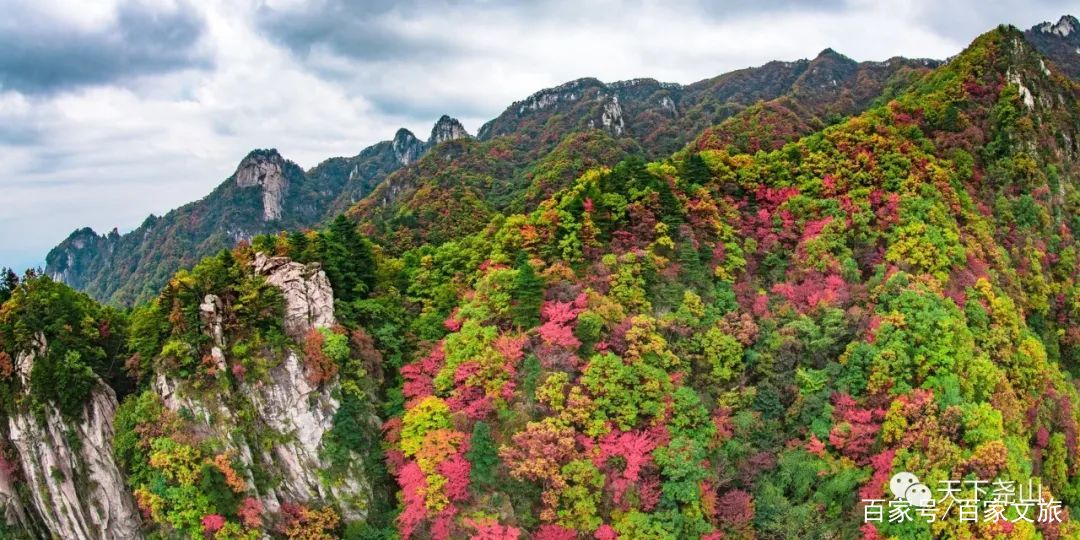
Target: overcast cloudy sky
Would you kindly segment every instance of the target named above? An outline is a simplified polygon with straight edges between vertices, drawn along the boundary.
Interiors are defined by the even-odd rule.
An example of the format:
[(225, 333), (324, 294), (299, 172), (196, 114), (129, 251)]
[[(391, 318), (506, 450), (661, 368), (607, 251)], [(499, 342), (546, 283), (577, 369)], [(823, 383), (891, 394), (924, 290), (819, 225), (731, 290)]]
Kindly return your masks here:
[(585, 75), (609, 81), (645, 76), (684, 84), (769, 60), (806, 58), (829, 46), (857, 60), (878, 60), (897, 55), (942, 58), (958, 53), (973, 37), (1003, 21), (1025, 28), (1079, 9), (1076, 1), (815, 0), (802, 2), (673, 0), (623, 2), (570, 0), (535, 1), (339, 0), (145, 0), (0, 0), (0, 266), (24, 267), (42, 263), (46, 251), (78, 227), (131, 230), (150, 213), (158, 214), (206, 194), (232, 172), (238, 162), (251, 148), (274, 147), (306, 168), (335, 155), (350, 155), (406, 126), (425, 139), (435, 118), (444, 113), (460, 118), (471, 133), (513, 101), (540, 89)]

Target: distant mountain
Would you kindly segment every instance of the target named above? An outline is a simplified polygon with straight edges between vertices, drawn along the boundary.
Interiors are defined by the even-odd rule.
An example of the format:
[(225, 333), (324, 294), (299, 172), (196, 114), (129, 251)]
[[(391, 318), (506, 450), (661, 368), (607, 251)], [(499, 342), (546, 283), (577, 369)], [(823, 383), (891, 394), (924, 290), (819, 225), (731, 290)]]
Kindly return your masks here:
[(863, 111), (893, 82), (907, 80), (912, 72), (923, 72), (938, 65), (937, 61), (896, 58), (883, 62), (858, 62), (827, 48), (813, 59), (790, 62), (774, 61), (759, 67), (743, 69), (687, 85), (659, 82), (652, 79), (637, 79), (606, 84), (592, 78), (578, 79), (550, 89), (545, 89), (511, 105), (499, 116), (480, 128), (477, 139), (484, 141), (501, 136), (525, 137), (539, 142), (541, 150), (553, 139), (570, 132), (593, 128), (602, 129), (615, 136), (629, 136), (639, 141), (650, 155), (666, 155), (685, 144), (688, 132), (696, 133), (758, 102), (786, 96), (794, 97), (806, 108), (805, 116), (822, 122)]
[[(122, 236), (115, 230), (103, 236), (88, 228), (78, 229), (47, 255), (46, 273), (103, 301), (126, 306), (153, 295), (178, 268), (189, 267), (201, 258), (257, 234), (313, 227), (346, 210), (368, 223), (368, 233), (395, 230), (394, 246), (406, 248), (420, 239), (437, 240), (477, 229), (495, 211), (517, 209), (546, 197), (590, 167), (612, 165), (630, 153), (656, 158), (680, 148), (702, 131), (761, 102), (782, 99), (795, 120), (785, 133), (794, 137), (866, 108), (881, 95), (887, 95), (938, 63), (930, 60), (893, 59), (886, 62), (856, 62), (828, 49), (812, 60), (772, 62), (760, 67), (744, 69), (685, 86), (645, 78), (608, 84), (587, 77), (541, 91), (516, 103), (482, 127), (474, 140), (457, 120), (445, 115), (435, 124), (427, 141), (421, 141), (406, 129), (399, 130), (392, 140), (380, 142), (351, 157), (332, 158), (305, 172), (273, 150), (252, 152), (239, 164), (236, 173), (206, 197), (158, 217), (150, 216), (140, 227)], [(393, 181), (377, 190), (384, 179), (403, 168)], [(425, 161), (426, 153), (442, 143), (447, 143)]]
[(1058, 66), (1060, 70), (1074, 80), (1080, 80), (1080, 22), (1073, 15), (1064, 15), (1056, 23), (1044, 22), (1029, 29), (1024, 33), (1026, 39)]
[(187, 204), (160, 217), (150, 216), (135, 230), (121, 236), (116, 229), (102, 236), (89, 228), (78, 229), (46, 256), (46, 273), (100, 300), (127, 306), (155, 295), (177, 269), (192, 266), (202, 258), (259, 234), (310, 228), (343, 211), (361, 199), (389, 174), (415, 161), (438, 143), (469, 136), (456, 119), (444, 115), (434, 126), (428, 141), (422, 141), (407, 129), (400, 129), (392, 140), (378, 143), (349, 158), (339, 157), (329, 159), (306, 172), (273, 149), (252, 151), (239, 164), (234, 174), (203, 199)]
[(828, 48), (813, 59), (790, 62), (773, 61), (760, 67), (739, 70), (685, 86), (651, 79), (637, 79), (606, 84), (594, 78), (583, 78), (538, 92), (509, 106), (503, 113), (480, 128), (476, 139), (457, 141), (425, 156), (414, 166), (393, 174), (348, 213), (364, 225), (364, 231), (400, 251), (427, 241), (436, 242), (478, 229), (496, 212), (524, 209), (570, 183), (580, 173), (592, 167), (613, 165), (627, 155), (636, 153), (652, 159), (667, 155), (695, 139), (702, 131), (742, 114), (754, 115), (764, 101), (785, 110), (784, 141), (803, 135), (849, 115), (861, 112), (877, 101), (888, 98), (940, 63), (935, 60), (894, 58), (883, 62), (857, 62)]

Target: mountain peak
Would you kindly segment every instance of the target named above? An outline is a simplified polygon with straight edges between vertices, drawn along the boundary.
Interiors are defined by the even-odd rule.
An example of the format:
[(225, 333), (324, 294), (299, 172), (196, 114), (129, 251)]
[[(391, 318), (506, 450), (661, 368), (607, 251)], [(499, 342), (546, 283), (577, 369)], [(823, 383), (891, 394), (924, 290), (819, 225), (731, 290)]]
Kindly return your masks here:
[(242, 159), (240, 167), (244, 167), (244, 162), (253, 161), (285, 161), (276, 148), (270, 148), (268, 149), (253, 149)]
[(108, 243), (111, 239), (99, 235), (91, 227), (84, 227), (74, 231), (62, 242), (46, 255), (47, 273), (53, 279), (77, 287), (86, 285), (80, 274), (83, 268), (88, 264), (101, 245)]
[(1080, 22), (1073, 15), (1063, 15), (1056, 23), (1044, 22), (1036, 25), (1024, 32), (1025, 38), (1056, 65), (1059, 70), (1074, 80), (1080, 81)]
[(1046, 34), (1052, 34), (1062, 38), (1066, 38), (1080, 30), (1080, 22), (1073, 15), (1063, 15), (1056, 23), (1044, 22), (1034, 27), (1036, 31)]
[(841, 82), (854, 74), (859, 68), (858, 62), (827, 47), (819, 53), (809, 64), (808, 69), (800, 75), (795, 84), (797, 91), (814, 93), (824, 91), (832, 92), (841, 87)]
[(418, 140), (412, 131), (406, 128), (402, 127), (397, 130), (393, 139), (396, 142), (409, 142), (414, 140)]
[(840, 59), (850, 60), (849, 58), (831, 48), (826, 48), (819, 52), (815, 59), (831, 58)]
[(416, 160), (424, 152), (424, 144), (409, 130), (405, 128), (400, 128), (396, 133), (392, 141), (392, 149), (396, 160), (404, 166)]
[(432, 129), (428, 144), (432, 146), (447, 141), (471, 137), (461, 123), (456, 119), (444, 114), (439, 119), (435, 124)]
[(244, 188), (258, 186), (262, 189), (263, 199), (263, 214), (264, 220), (268, 221), (280, 219), (282, 214), (282, 201), (287, 185), (287, 180), (283, 173), (285, 161), (276, 149), (258, 149), (250, 152), (240, 163), (234, 175), (237, 187)]
[(810, 67), (811, 71), (827, 65), (831, 69), (855, 70), (859, 66), (858, 62), (838, 52), (831, 48), (826, 48), (810, 61)]

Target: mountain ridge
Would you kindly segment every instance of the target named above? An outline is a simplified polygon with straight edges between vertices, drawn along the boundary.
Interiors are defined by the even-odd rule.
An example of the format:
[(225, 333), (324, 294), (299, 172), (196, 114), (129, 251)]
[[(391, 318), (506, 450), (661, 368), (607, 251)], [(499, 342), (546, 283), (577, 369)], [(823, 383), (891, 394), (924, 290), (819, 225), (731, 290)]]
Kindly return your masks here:
[[(610, 165), (621, 156), (639, 152), (653, 158), (673, 152), (703, 133), (717, 130), (724, 121), (739, 114), (757, 116), (742, 132), (763, 123), (777, 127), (768, 141), (756, 140), (753, 145), (773, 146), (865, 108), (882, 95), (911, 82), (919, 72), (939, 66), (938, 60), (895, 58), (883, 61), (857, 62), (827, 47), (810, 60), (774, 61), (684, 85), (642, 78), (606, 83), (590, 76), (538, 91), (508, 106), (502, 113), (482, 125), (473, 139), (458, 122), (445, 115), (436, 122), (426, 142), (403, 127), (392, 139), (372, 145), (351, 158), (329, 158), (303, 174), (339, 193), (326, 203), (326, 194), (317, 195), (295, 216), (287, 216), (279, 228), (311, 227), (345, 210), (362, 221), (369, 215), (405, 215), (394, 208), (421, 204), (410, 202), (416, 183), (407, 169), (441, 142), (467, 137), (504, 156), (509, 151), (513, 165), (496, 174), (473, 167), (466, 176), (476, 176), (491, 187), (452, 194), (466, 201), (494, 197), (495, 204), (467, 203), (463, 206), (483, 217), (492, 211), (515, 208), (563, 185), (587, 166)], [(191, 265), (198, 257), (263, 232), (273, 232), (270, 228), (229, 222), (224, 218), (188, 233), (194, 237), (173, 247), (180, 253), (193, 253), (189, 258), (166, 254), (168, 264), (160, 264), (161, 252), (143, 245), (130, 235), (153, 237), (147, 225), (161, 225), (162, 217), (150, 216), (118, 244), (116, 231), (100, 235), (85, 228), (78, 229), (46, 255), (46, 272), (98, 298), (126, 305), (148, 296), (174, 269)], [(1073, 18), (1064, 15), (1057, 24), (1042, 23), (1024, 33), (1038, 49), (1053, 60), (1064, 39), (1076, 39), (1080, 32), (1071, 31)], [(263, 224), (282, 217), (283, 185), (279, 180), (263, 192)], [(201, 219), (191, 206), (205, 204), (202, 198), (165, 214)], [(548, 155), (559, 147), (576, 166), (568, 168)], [(389, 177), (393, 184), (364, 202)], [(584, 133), (594, 130), (604, 131), (616, 140), (607, 142), (604, 135)], [(172, 239), (157, 237), (155, 244), (177, 244)], [(326, 206), (321, 214), (310, 206)], [(510, 141), (495, 142), (499, 137), (511, 137)]]
[(827, 48), (814, 58), (791, 62), (773, 61), (757, 67), (738, 70), (686, 85), (641, 78), (607, 84), (589, 76), (536, 92), (516, 102), (481, 127), (475, 139), (441, 149), (408, 168), (391, 175), (366, 198), (348, 211), (373, 237), (385, 239), (392, 250), (402, 250), (427, 240), (438, 241), (479, 227), (495, 212), (520, 209), (564, 186), (589, 167), (611, 165), (632, 152), (652, 159), (675, 151), (708, 128), (761, 102), (787, 97), (790, 114), (801, 119), (805, 130), (820, 128), (839, 117), (862, 111), (893, 86), (900, 87), (940, 63), (932, 60), (895, 58), (880, 62), (856, 62)]
[[(417, 300), (446, 334), (402, 369), (407, 412), (387, 430), (404, 505), (397, 526), (403, 536), (421, 538), (455, 528), (546, 538), (885, 538), (1073, 538), (1078, 523), (967, 522), (945, 512), (933, 520), (867, 520), (866, 501), (889, 501), (889, 478), (900, 470), (924, 478), (1030, 478), (1072, 510), (1079, 500), (1076, 464), (1078, 336), (1076, 241), (1080, 157), (1074, 145), (1080, 114), (1077, 84), (1047, 67), (1015, 27), (998, 27), (888, 102), (774, 149), (747, 154), (714, 149), (681, 152), (649, 164), (631, 160), (584, 174), (528, 212), (493, 218), (484, 230), (406, 255), (421, 280), (443, 273), (460, 285), (458, 301), (440, 305), (441, 294)], [(438, 455), (450, 464), (460, 455), (481, 466), (476, 445), (491, 449), (497, 471), (457, 481), (482, 489), (449, 501), (423, 488), (458, 478), (430, 461), (426, 436), (469, 442)], [(487, 520), (453, 521), (500, 505), (510, 507)], [(523, 315), (536, 275), (547, 289)]]
[(161, 216), (150, 215), (137, 228), (121, 235), (116, 229), (100, 235), (88, 227), (78, 229), (46, 255), (46, 273), (99, 299), (123, 305), (147, 299), (179, 268), (190, 267), (201, 258), (261, 234), (315, 226), (328, 220), (363, 197), (388, 174), (411, 163), (440, 143), (469, 135), (456, 119), (444, 115), (434, 124), (429, 140), (422, 141), (406, 128), (398, 129), (393, 139), (369, 146), (353, 157), (336, 157), (325, 160), (306, 171), (274, 149), (253, 149), (241, 159), (235, 171), (205, 197), (181, 206)]
[(1074, 80), (1080, 80), (1080, 22), (1073, 15), (1063, 15), (1057, 23), (1045, 22), (1036, 25), (1024, 32), (1025, 38), (1032, 43), (1045, 55), (1058, 65), (1062, 71)]

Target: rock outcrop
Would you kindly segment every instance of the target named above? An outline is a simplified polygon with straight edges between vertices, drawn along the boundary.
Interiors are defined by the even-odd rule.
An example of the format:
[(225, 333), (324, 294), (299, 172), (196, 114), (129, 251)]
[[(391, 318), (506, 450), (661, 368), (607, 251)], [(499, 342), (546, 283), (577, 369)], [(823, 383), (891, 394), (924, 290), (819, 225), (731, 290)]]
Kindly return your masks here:
[(392, 141), (392, 152), (396, 159), (402, 166), (410, 164), (421, 156), (426, 149), (425, 144), (421, 141), (409, 130), (401, 128), (396, 133)]
[[(340, 390), (336, 379), (316, 386), (307, 379), (302, 359), (290, 349), (264, 380), (241, 383), (231, 396), (251, 403), (249, 408), (257, 417), (254, 421), (274, 432), (275, 445), (261, 445), (238, 434), (241, 421), (236, 410), (217, 398), (189, 391), (185, 384), (166, 373), (157, 373), (154, 386), (167, 408), (175, 411), (186, 410), (195, 416), (203, 433), (227, 442), (231, 450), (248, 470), (261, 469), (277, 479), (275, 486), (260, 491), (259, 497), (266, 509), (274, 513), (285, 502), (334, 502), (341, 510), (342, 517), (349, 520), (365, 518), (365, 502), (372, 499), (371, 485), (360, 471), (330, 485), (319, 474), (330, 466), (320, 455), (324, 437), (333, 427), (333, 418), (340, 404), (335, 396)], [(260, 252), (252, 264), (253, 270), (282, 291), (285, 305), (284, 326), (287, 334), (295, 340), (301, 340), (310, 329), (328, 327), (334, 325), (333, 293), (328, 279), (318, 264), (301, 264), (282, 257), (268, 257)], [(215, 295), (207, 295), (200, 308), (204, 331), (213, 338), (213, 352), (226, 348), (227, 338), (221, 330), (221, 303)], [(257, 485), (250, 476), (247, 483)]]
[(1080, 29), (1080, 24), (1074, 16), (1066, 15), (1061, 17), (1057, 23), (1044, 22), (1034, 28), (1040, 32), (1051, 34), (1064, 38), (1068, 37), (1074, 32)]
[[(285, 439), (269, 448), (235, 435), (240, 420), (230, 408), (219, 402), (209, 403), (187, 393), (182, 383), (164, 374), (158, 374), (154, 387), (167, 407), (174, 411), (186, 410), (200, 421), (204, 433), (229, 442), (230, 448), (247, 470), (257, 469), (269, 472), (280, 481), (258, 494), (266, 511), (275, 512), (286, 502), (334, 501), (341, 508), (343, 517), (352, 520), (365, 518), (364, 505), (355, 502), (371, 500), (371, 488), (362, 475), (353, 475), (336, 485), (328, 485), (318, 475), (329, 466), (320, 456), (323, 436), (332, 429), (332, 421), (340, 402), (331, 395), (338, 389), (336, 383), (326, 384), (321, 388), (311, 385), (306, 378), (303, 365), (296, 353), (289, 352), (280, 364), (270, 372), (269, 379), (260, 384), (242, 385), (239, 390), (250, 401), (259, 423), (271, 429)], [(250, 475), (246, 480), (251, 486), (256, 484)]]
[(332, 288), (326, 275), (316, 263), (306, 265), (292, 261), (284, 257), (269, 257), (264, 254), (258, 253), (252, 267), (255, 272), (265, 277), (268, 283), (281, 289), (285, 302), (285, 331), (291, 337), (300, 341), (309, 329), (329, 327), (335, 324)]
[(469, 138), (470, 136), (463, 126), (458, 120), (447, 115), (442, 115), (433, 127), (428, 143), (429, 148), (443, 142), (465, 138)]
[[(99, 381), (83, 408), (80, 420), (65, 419), (53, 405), (46, 406), (42, 418), (26, 410), (10, 415), (1, 443), (18, 457), (15, 466), (0, 467), (0, 500), (6, 522), (19, 524), (29, 532), (45, 530), (51, 537), (80, 540), (109, 539), (125, 540), (142, 537), (140, 515), (112, 455), (113, 421), (118, 404), (113, 389)], [(39, 339), (39, 351), (21, 354), (16, 364), (19, 378), (27, 382), (36, 356), (48, 349), (43, 339)], [(19, 482), (25, 482), (25, 490), (15, 488)]]
[(76, 288), (85, 286), (85, 270), (95, 265), (97, 257), (112, 251), (119, 236), (117, 229), (113, 229), (108, 235), (98, 235), (92, 228), (86, 227), (75, 231), (58, 246), (50, 252), (47, 261), (47, 273), (52, 279), (66, 283)]
[(1080, 81), (1080, 23), (1075, 16), (1064, 15), (1056, 23), (1046, 22), (1036, 25), (1025, 32), (1025, 38), (1054, 63), (1065, 74), (1074, 80)]
[(249, 154), (239, 165), (235, 175), (236, 186), (243, 188), (247, 187), (260, 186), (262, 190), (263, 216), (266, 221), (276, 220), (282, 218), (282, 203), (288, 184), (283, 172), (284, 160), (276, 150), (262, 152), (256, 151)]

